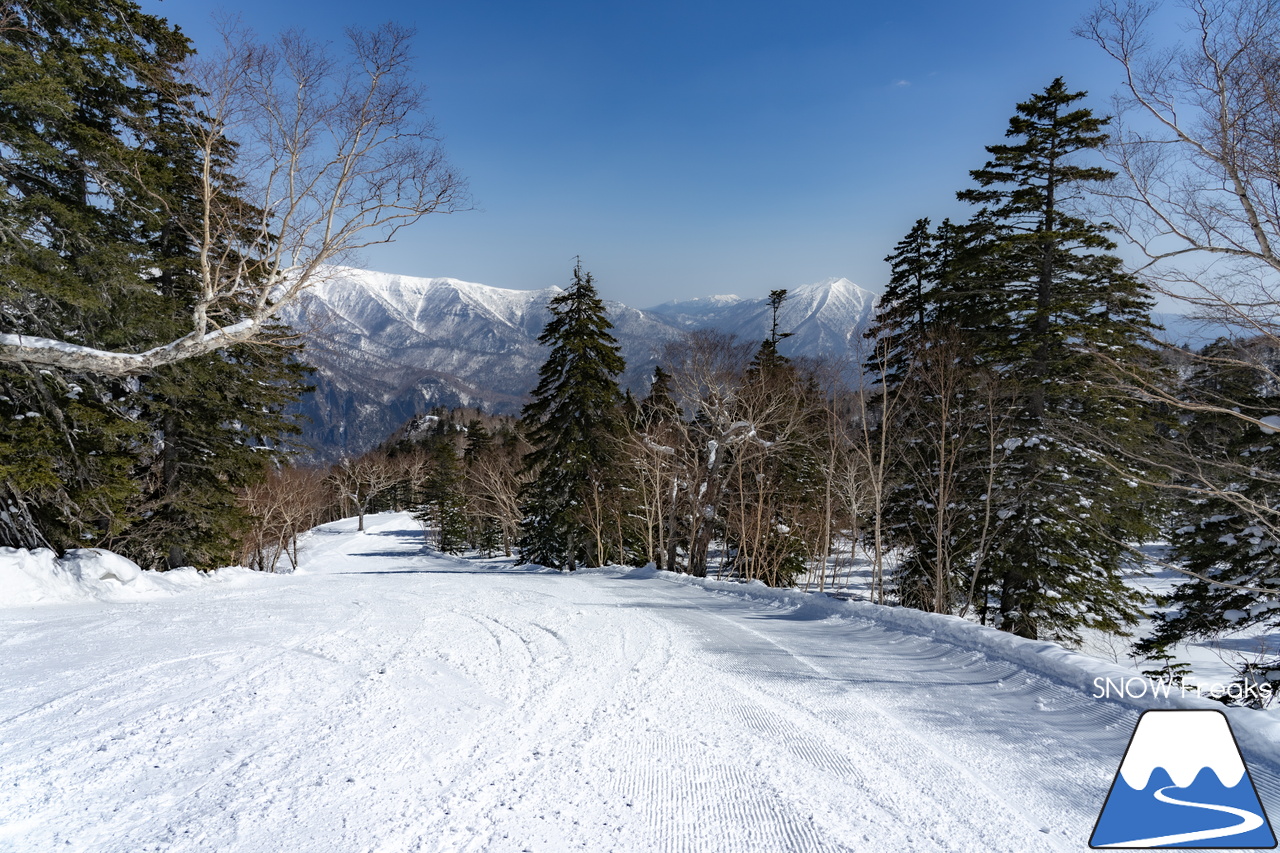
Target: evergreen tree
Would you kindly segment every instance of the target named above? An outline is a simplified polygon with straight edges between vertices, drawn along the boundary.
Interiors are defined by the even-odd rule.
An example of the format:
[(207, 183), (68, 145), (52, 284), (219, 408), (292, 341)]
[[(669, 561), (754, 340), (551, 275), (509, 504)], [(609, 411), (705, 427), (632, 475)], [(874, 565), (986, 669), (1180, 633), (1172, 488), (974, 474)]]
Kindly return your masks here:
[[(1173, 645), (1257, 625), (1280, 625), (1280, 536), (1267, 509), (1280, 503), (1280, 441), (1223, 410), (1233, 409), (1246, 416), (1260, 419), (1276, 412), (1274, 388), (1269, 387), (1280, 366), (1280, 353), (1262, 341), (1246, 343), (1220, 340), (1203, 349), (1183, 393), (1194, 410), (1180, 427), (1203, 479), (1183, 483), (1195, 496), (1175, 512), (1171, 560), (1194, 574), (1176, 587), (1152, 634), (1138, 649), (1157, 658), (1169, 653)], [(1240, 676), (1249, 679), (1279, 680), (1266, 674), (1278, 670), (1276, 656), (1247, 662)]]
[[(260, 479), (284, 447), (283, 439), (300, 431), (285, 411), (303, 392), (306, 369), (295, 360), (299, 346), (246, 344), (167, 365), (139, 378), (136, 418), (146, 423), (156, 450), (139, 458), (133, 473), (141, 488), (131, 523), (108, 544), (149, 568), (226, 564), (234, 557), (241, 530), (249, 521), (236, 500), (238, 490)], [(200, 250), (191, 235), (174, 221), (199, 221), (203, 162), (173, 97), (189, 94), (187, 87), (172, 86), (151, 95), (153, 121), (145, 145), (149, 170), (142, 176), (147, 190), (132, 203), (139, 213), (136, 231), (153, 266), (145, 278), (155, 296), (145, 315), (151, 324), (146, 333), (153, 344), (181, 335), (200, 289)], [(225, 198), (232, 198), (242, 185), (228, 170), (234, 165), (234, 147), (224, 140), (211, 177)], [(223, 245), (218, 251), (231, 258), (234, 250)], [(244, 222), (241, 230), (252, 235), (251, 223)], [(238, 256), (252, 270), (253, 259)]]
[(743, 578), (758, 579), (772, 586), (787, 586), (804, 570), (808, 549), (797, 532), (803, 518), (815, 503), (823, 475), (815, 451), (815, 434), (825, 425), (815, 422), (817, 389), (776, 346), (792, 333), (779, 331), (778, 315), (788, 292), (778, 289), (769, 294), (772, 313), (770, 337), (761, 342), (735, 394), (734, 417), (743, 425), (741, 433), (724, 446), (729, 474), (722, 497), (728, 559), (725, 567)]
[(982, 250), (982, 264), (967, 264), (969, 286), (953, 290), (954, 313), (970, 310), (973, 300), (999, 309), (979, 345), (981, 358), (1000, 367), (1016, 400), (1017, 415), (1006, 428), (1002, 445), (1009, 453), (990, 497), (1005, 529), (1002, 547), (990, 560), (987, 580), (1001, 628), (1026, 636), (1075, 640), (1082, 626), (1116, 631), (1136, 620), (1138, 598), (1120, 579), (1126, 545), (1153, 532), (1143, 512), (1147, 494), (1129, 477), (1117, 471), (1115, 459), (1101, 460), (1100, 436), (1131, 450), (1146, 439), (1152, 422), (1140, 405), (1111, 392), (1109, 364), (1119, 362), (1132, 372), (1150, 369), (1151, 355), (1141, 344), (1141, 330), (1150, 329), (1150, 300), (1141, 282), (1123, 272), (1106, 229), (1068, 211), (1084, 184), (1114, 178), (1106, 169), (1076, 164), (1076, 156), (1104, 145), (1106, 120), (1074, 106), (1086, 93), (1068, 91), (1061, 78), (1019, 106), (1006, 134), (1013, 142), (987, 147), (993, 159), (971, 173), (978, 187), (958, 193), (960, 199), (982, 206), (970, 228)]
[[(0, 34), (0, 132), (6, 143), (0, 155), (0, 215), (13, 226), (0, 233), (0, 304), (4, 305), (2, 329), (110, 349), (144, 348), (170, 339), (186, 324), (199, 291), (196, 247), (175, 223), (197, 204), (201, 165), (180, 117), (179, 102), (194, 93), (176, 80), (177, 68), (192, 52), (186, 39), (162, 19), (143, 14), (132, 2), (69, 4), (55, 0), (33, 0), (17, 8), (22, 24)], [(244, 518), (235, 502), (236, 490), (264, 472), (276, 440), (293, 429), (281, 412), (300, 390), (300, 372), (288, 347), (249, 348), (245, 345), (128, 381), (0, 365), (0, 485), (0, 544), (108, 545), (153, 569), (193, 562), (211, 566), (231, 560)], [(214, 175), (224, 192), (234, 195), (238, 184), (226, 171)], [(235, 153), (228, 143), (217, 166), (231, 168)]]
[(890, 541), (901, 553), (891, 580), (900, 603), (940, 613), (967, 608), (972, 577), (995, 533), (984, 500), (987, 467), (993, 463), (988, 439), (998, 413), (992, 406), (991, 375), (984, 367), (978, 344), (985, 325), (981, 312), (967, 308), (976, 298), (957, 299), (957, 294), (970, 294), (983, 254), (979, 230), (945, 221), (933, 232), (927, 219), (920, 219), (886, 259), (893, 273), (868, 335), (877, 342), (865, 368), (880, 388), (872, 403), (872, 440), (889, 449), (881, 519)]
[[(142, 281), (147, 258), (138, 248), (129, 197), (141, 194), (136, 178), (148, 157), (124, 139), (148, 126), (151, 91), (144, 81), (165, 75), (166, 58), (181, 58), (189, 50), (184, 39), (161, 19), (142, 14), (132, 3), (69, 3), (56, 0), (34, 0), (10, 8), (17, 20), (0, 33), (0, 221), (0, 330), (108, 346), (132, 342), (129, 321), (138, 321), (154, 298)], [(143, 440), (146, 428), (129, 417), (129, 383), (0, 365), (0, 458), (6, 460), (0, 491), (0, 544), (23, 546), (49, 544), (62, 549), (120, 530), (134, 489), (129, 477), (135, 444)]]
[(910, 231), (884, 260), (890, 267), (890, 277), (884, 293), (878, 301), (876, 316), (863, 337), (877, 343), (865, 364), (865, 370), (880, 384), (896, 387), (905, 377), (924, 337), (931, 331), (936, 311), (936, 289), (943, 271), (940, 265), (939, 235), (930, 230), (930, 220), (918, 219)]
[(467, 429), (467, 439), (463, 455), (463, 462), (470, 464), (492, 451), (494, 444), (493, 436), (480, 419), (476, 418), (468, 422)]
[(1152, 356), (1141, 344), (1152, 303), (1139, 281), (1123, 272), (1106, 229), (1070, 212), (1083, 184), (1113, 177), (1104, 169), (1076, 164), (1077, 157), (1103, 145), (1105, 121), (1074, 105), (1085, 93), (1070, 93), (1060, 79), (1018, 107), (1007, 132), (1009, 143), (987, 147), (992, 159), (971, 173), (977, 185), (957, 197), (981, 207), (970, 222), (931, 229), (920, 219), (887, 259), (894, 273), (871, 332), (880, 342), (866, 367), (899, 405), (876, 425), (896, 448), (883, 512), (894, 543), (905, 551), (896, 580), (902, 602), (944, 612), (976, 606), (982, 619), (1024, 636), (1076, 640), (1083, 626), (1118, 631), (1135, 619), (1138, 601), (1119, 576), (1127, 544), (1152, 532), (1144, 513), (1148, 494), (1119, 469), (1151, 435), (1151, 413), (1112, 390), (1115, 363), (1132, 376), (1151, 370)]
[(672, 388), (672, 375), (660, 365), (656, 365), (654, 371), (648, 393), (638, 406), (637, 424), (651, 424), (666, 425), (680, 420), (682, 416), (679, 407), (674, 398)]
[(683, 415), (672, 391), (672, 375), (659, 365), (655, 367), (648, 394), (639, 404), (633, 426), (632, 465), (636, 470), (638, 492), (641, 496), (640, 509), (645, 528), (641, 535), (646, 544), (644, 558), (660, 569), (674, 570), (676, 557), (679, 520), (677, 448), (682, 446), (684, 435)]
[(502, 530), (501, 521), (492, 505), (492, 500), (483, 488), (482, 467), (490, 462), (495, 453), (500, 452), (492, 434), (478, 417), (467, 423), (467, 441), (463, 452), (465, 505), (467, 538), (470, 547), (487, 557), (496, 553), (502, 546)]
[(416, 517), (435, 526), (437, 530), (437, 549), (444, 553), (462, 554), (465, 550), (468, 537), (468, 528), (465, 499), (463, 491), (463, 471), (452, 440), (439, 440), (431, 443), (430, 452), (432, 467), (425, 484), (426, 504)]
[(620, 412), (622, 397), (616, 379), (626, 366), (591, 274), (583, 271), (580, 261), (574, 266), (572, 286), (549, 302), (551, 317), (538, 341), (550, 349), (531, 402), (523, 408), (522, 419), (531, 450), (524, 460), (525, 472), (532, 478), (523, 491), (523, 521), (520, 545), (522, 560), (573, 571), (579, 562), (596, 566), (609, 557), (601, 509), (617, 506), (620, 440), (625, 427)]

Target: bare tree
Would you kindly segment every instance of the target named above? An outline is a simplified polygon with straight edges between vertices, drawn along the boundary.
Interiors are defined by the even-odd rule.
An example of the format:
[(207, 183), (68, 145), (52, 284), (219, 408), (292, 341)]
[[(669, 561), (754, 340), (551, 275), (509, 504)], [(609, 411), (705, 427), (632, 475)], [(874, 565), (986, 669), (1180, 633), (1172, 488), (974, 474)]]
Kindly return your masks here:
[(1265, 336), (1280, 344), (1280, 196), (1276, 192), (1280, 177), (1280, 0), (1189, 0), (1184, 5), (1190, 15), (1187, 42), (1164, 48), (1153, 41), (1161, 5), (1144, 0), (1104, 0), (1080, 27), (1080, 34), (1096, 42), (1124, 68), (1124, 87), (1116, 99), (1118, 121), (1107, 153), (1120, 178), (1093, 188), (1117, 228), (1147, 255), (1139, 271), (1157, 292), (1186, 303), (1198, 317), (1238, 329), (1242, 337)]
[[(338, 56), (295, 33), (286, 33), (273, 45), (258, 44), (234, 23), (224, 26), (223, 55), (211, 61), (191, 61), (180, 81), (153, 81), (157, 87), (170, 86), (202, 165), (199, 214), (190, 220), (174, 212), (174, 226), (184, 229), (199, 252), (200, 290), (191, 307), (190, 327), (182, 336), (142, 352), (107, 351), (56, 339), (0, 333), (0, 361), (115, 376), (134, 374), (267, 335), (277, 312), (325, 276), (330, 268), (364, 247), (393, 240), (399, 230), (431, 213), (459, 210), (467, 203), (465, 183), (447, 163), (432, 121), (424, 114), (425, 90), (413, 80), (409, 45), (413, 30), (391, 23), (370, 31), (348, 29), (346, 56)], [(229, 186), (225, 173), (230, 156), (235, 187)]]
[[(898, 421), (906, 404), (904, 383), (884, 383), (884, 376), (863, 374), (862, 385), (856, 396), (853, 417), (854, 434), (848, 464), (839, 472), (838, 485), (845, 509), (853, 518), (868, 517), (870, 529), (863, 534), (863, 549), (871, 561), (869, 597), (875, 603), (884, 604), (886, 600), (886, 575), (896, 567), (889, 564), (892, 552), (885, 511), (889, 494), (893, 487), (893, 464), (897, 451), (897, 437), (890, 425)], [(883, 338), (867, 345), (878, 352), (880, 364), (887, 359), (889, 342)]]
[(520, 491), (525, 479), (518, 461), (519, 456), (488, 454), (467, 468), (467, 482), (468, 502), (475, 514), (496, 520), (501, 530), (502, 548), (505, 556), (511, 556), (517, 538), (522, 517), (520, 502)]
[(0, 10), (0, 32), (11, 31), (26, 31), (22, 18), (22, 13), (26, 7), (25, 3), (14, 2), (5, 4)]
[(301, 533), (328, 520), (328, 511), (333, 503), (334, 496), (325, 473), (321, 469), (291, 467), (272, 471), (261, 481), (245, 488), (240, 494), (240, 503), (254, 519), (245, 539), (242, 557), (243, 564), (262, 571), (276, 572), (281, 557), (288, 556), (294, 570), (299, 566), (298, 538)]
[(766, 363), (749, 369), (735, 391), (732, 413), (735, 420), (720, 441), (724, 462), (723, 516), (726, 540), (731, 546), (733, 567), (744, 578), (761, 580), (772, 586), (789, 585), (797, 569), (797, 560), (812, 559), (827, 550), (829, 542), (818, 541), (826, 533), (821, 522), (822, 469), (823, 429), (827, 424), (819, 411), (820, 403), (807, 388), (807, 379), (791, 364), (770, 365)]
[[(710, 547), (715, 531), (715, 517), (725, 485), (725, 466), (727, 447), (747, 426), (735, 417), (736, 391), (751, 356), (751, 346), (723, 333), (700, 330), (665, 350), (663, 360), (671, 369), (673, 395), (684, 413), (693, 417), (687, 436), (677, 447), (676, 463), (683, 488), (682, 514), (687, 521), (686, 540), (688, 573), (705, 578)], [(674, 565), (674, 543), (669, 551), (668, 565)]]
[(349, 507), (358, 517), (358, 531), (364, 531), (364, 518), (373, 499), (396, 487), (401, 481), (401, 468), (385, 452), (374, 450), (357, 457), (346, 457), (334, 466), (329, 476), (344, 507)]
[[(834, 584), (840, 573), (840, 558), (836, 543), (842, 539), (849, 543), (851, 564), (859, 533), (860, 515), (851, 511), (843, 493), (844, 479), (855, 466), (855, 441), (860, 395), (850, 389), (847, 379), (856, 363), (847, 357), (841, 359), (821, 358), (804, 364), (807, 377), (811, 377), (818, 396), (813, 400), (812, 451), (821, 468), (820, 496), (814, 511), (796, 519), (802, 523), (804, 540), (812, 546), (810, 561), (818, 571), (818, 590), (825, 591), (829, 576)], [(806, 575), (805, 589), (812, 583), (812, 570)]]
[(626, 435), (625, 457), (635, 469), (638, 506), (642, 519), (647, 560), (660, 569), (674, 569), (666, 564), (669, 545), (673, 537), (671, 519), (678, 494), (677, 450), (687, 432), (684, 424), (666, 421), (651, 416), (643, 419), (636, 429)]
[[(1143, 0), (1103, 0), (1078, 31), (1101, 46), (1124, 70), (1124, 86), (1115, 103), (1120, 120), (1108, 152), (1120, 179), (1094, 190), (1118, 229), (1146, 254), (1139, 272), (1157, 292), (1187, 305), (1191, 315), (1232, 330), (1236, 344), (1198, 354), (1167, 350), (1174, 375), (1188, 375), (1194, 370), (1256, 372), (1261, 387), (1280, 388), (1274, 359), (1260, 356), (1280, 349), (1280, 98), (1280, 0), (1186, 0), (1185, 42), (1161, 47), (1154, 36), (1161, 21), (1161, 5)], [(1261, 483), (1274, 490), (1278, 475), (1247, 460), (1208, 459), (1176, 428), (1159, 453), (1123, 460), (1130, 468), (1145, 471), (1145, 480), (1186, 500), (1223, 499), (1279, 539), (1280, 513), (1275, 506), (1248, 497), (1246, 483)], [(1242, 421), (1248, 428), (1271, 432), (1275, 423), (1258, 406), (1197, 391), (1189, 394), (1179, 383), (1129, 371), (1117, 363), (1118, 387), (1176, 413), (1182, 422), (1207, 415)]]

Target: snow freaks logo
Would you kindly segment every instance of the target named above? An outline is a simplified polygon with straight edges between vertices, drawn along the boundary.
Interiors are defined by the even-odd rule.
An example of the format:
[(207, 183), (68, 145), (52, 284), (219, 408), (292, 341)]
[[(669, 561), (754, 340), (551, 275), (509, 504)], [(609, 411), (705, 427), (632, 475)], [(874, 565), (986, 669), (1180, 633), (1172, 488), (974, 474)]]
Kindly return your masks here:
[(1224, 713), (1213, 710), (1177, 711), (1145, 711), (1138, 722), (1089, 842), (1091, 848), (1221, 848), (1272, 849), (1277, 843)]

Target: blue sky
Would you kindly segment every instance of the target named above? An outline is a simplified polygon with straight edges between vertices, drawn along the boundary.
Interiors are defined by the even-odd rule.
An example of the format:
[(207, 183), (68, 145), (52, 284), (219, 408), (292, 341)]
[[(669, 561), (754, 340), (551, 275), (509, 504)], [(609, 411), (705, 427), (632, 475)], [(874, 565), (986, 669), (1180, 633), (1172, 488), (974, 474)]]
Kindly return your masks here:
[(343, 27), (395, 20), (417, 26), (416, 61), (452, 161), (469, 180), (477, 210), (426, 219), (392, 245), (367, 252), (366, 267), (411, 275), (446, 276), (524, 290), (568, 282), (575, 254), (595, 275), (602, 294), (642, 308), (672, 299), (725, 292), (752, 297), (838, 275), (879, 291), (888, 275), (882, 259), (918, 217), (966, 216), (953, 194), (986, 159), (982, 146), (1000, 141), (1015, 104), (1060, 75), (1075, 89), (1090, 90), (1089, 106), (1103, 113), (1119, 81), (1118, 69), (1097, 47), (1071, 34), (1094, 0), (962, 2), (904, 0), (894, 5), (804, 0), (781, 2), (506, 0), (451, 2), (388, 0), (231, 0), (209, 4), (187, 0), (139, 0), (143, 8), (178, 23), (197, 45), (213, 46), (211, 11), (236, 13), (262, 36), (295, 26), (318, 38), (340, 40)]

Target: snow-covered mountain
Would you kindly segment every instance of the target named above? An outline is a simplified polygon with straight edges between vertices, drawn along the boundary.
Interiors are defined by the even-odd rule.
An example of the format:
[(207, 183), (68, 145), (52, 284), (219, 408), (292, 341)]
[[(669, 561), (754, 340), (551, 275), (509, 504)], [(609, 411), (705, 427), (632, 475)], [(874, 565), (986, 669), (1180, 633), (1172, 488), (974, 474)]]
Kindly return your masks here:
[[(779, 330), (791, 333), (791, 337), (780, 344), (778, 349), (785, 355), (836, 356), (859, 353), (863, 333), (874, 314), (876, 296), (845, 278), (833, 279), (790, 289), (779, 313)], [(721, 295), (666, 303), (649, 309), (650, 313), (663, 317), (682, 329), (713, 328), (732, 333), (748, 340), (762, 340), (769, 335), (771, 320), (771, 312), (768, 297), (750, 300)]]
[[(345, 268), (334, 270), (283, 315), (286, 322), (302, 333), (307, 360), (316, 367), (315, 389), (300, 406), (310, 421), (303, 438), (323, 457), (368, 449), (409, 418), (436, 405), (479, 405), (496, 412), (517, 412), (533, 386), (546, 351), (536, 342), (548, 318), (547, 303), (561, 290), (555, 287), (534, 291), (511, 290), (448, 278), (420, 278)], [(644, 311), (611, 301), (606, 304), (628, 368), (621, 381), (641, 393), (664, 346), (696, 328), (714, 328), (752, 340), (767, 337), (770, 319), (768, 300), (718, 296), (661, 305)], [(874, 296), (843, 278), (791, 289), (780, 314), (780, 329), (794, 333), (780, 347), (786, 355), (847, 354), (858, 342), (874, 308)]]

